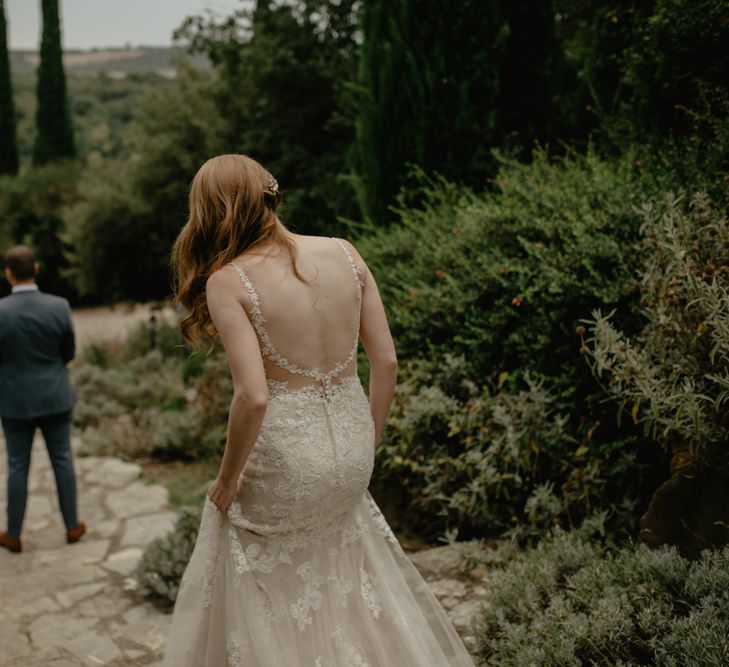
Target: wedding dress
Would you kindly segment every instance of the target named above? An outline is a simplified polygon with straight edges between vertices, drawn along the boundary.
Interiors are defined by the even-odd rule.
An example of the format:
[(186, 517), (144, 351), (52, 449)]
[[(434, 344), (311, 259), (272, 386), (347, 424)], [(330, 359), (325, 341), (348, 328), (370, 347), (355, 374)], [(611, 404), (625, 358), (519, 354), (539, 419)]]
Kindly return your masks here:
[[(280, 305), (270, 291), (272, 311), (267, 310), (242, 263), (232, 262), (250, 296), (252, 320), (266, 365), (269, 400), (260, 434), (241, 475), (237, 495), (225, 515), (206, 497), (196, 544), (183, 577), (175, 605), (163, 663), (165, 667), (470, 667), (474, 664), (438, 600), (410, 562), (367, 489), (374, 463), (374, 425), (365, 393), (356, 373), (362, 291), (361, 270), (345, 245), (336, 238), (344, 256), (329, 238), (330, 247), (328, 267), (338, 260), (343, 272), (333, 283), (348, 298), (353, 315), (347, 341), (354, 340), (346, 357), (327, 371), (298, 364), (281, 355), (272, 342), (269, 320), (276, 323), (287, 308), (294, 310), (299, 299)], [(330, 300), (329, 312), (341, 311), (345, 301)]]

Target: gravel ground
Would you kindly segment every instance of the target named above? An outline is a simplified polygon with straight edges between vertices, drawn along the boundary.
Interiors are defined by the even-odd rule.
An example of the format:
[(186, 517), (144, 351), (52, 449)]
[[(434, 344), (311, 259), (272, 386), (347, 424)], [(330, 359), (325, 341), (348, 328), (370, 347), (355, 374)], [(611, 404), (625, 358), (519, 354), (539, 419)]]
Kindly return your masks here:
[(121, 303), (116, 305), (73, 309), (72, 313), (77, 342), (77, 347), (80, 352), (90, 344), (111, 341), (121, 341), (134, 329), (142, 323), (149, 323), (153, 312), (157, 318), (158, 322), (163, 321), (175, 322), (177, 318), (174, 310), (171, 305), (167, 305), (161, 310), (156, 310), (157, 302), (148, 303)]

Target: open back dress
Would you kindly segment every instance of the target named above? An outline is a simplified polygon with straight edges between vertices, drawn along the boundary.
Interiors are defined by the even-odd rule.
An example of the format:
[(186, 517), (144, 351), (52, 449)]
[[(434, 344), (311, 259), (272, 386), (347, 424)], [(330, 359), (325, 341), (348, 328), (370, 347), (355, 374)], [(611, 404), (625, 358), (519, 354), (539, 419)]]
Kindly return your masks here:
[[(289, 272), (278, 276), (261, 262), (247, 270), (241, 258), (232, 262), (250, 297), (250, 319), (258, 336), (267, 377), (269, 400), (260, 433), (239, 480), (237, 495), (225, 515), (206, 497), (196, 544), (179, 589), (164, 657), (164, 667), (470, 667), (474, 664), (439, 602), (403, 551), (368, 490), (374, 459), (374, 428), (369, 403), (356, 372), (362, 292), (361, 270), (348, 248), (338, 239), (320, 239), (308, 263), (317, 270), (315, 299), (305, 298), (312, 290)], [(306, 364), (307, 357), (317, 358), (309, 332), (318, 328), (334, 337), (319, 339), (343, 352), (338, 361), (325, 368)], [(254, 268), (267, 288), (259, 294), (251, 279)], [(280, 350), (273, 342), (287, 345)]]

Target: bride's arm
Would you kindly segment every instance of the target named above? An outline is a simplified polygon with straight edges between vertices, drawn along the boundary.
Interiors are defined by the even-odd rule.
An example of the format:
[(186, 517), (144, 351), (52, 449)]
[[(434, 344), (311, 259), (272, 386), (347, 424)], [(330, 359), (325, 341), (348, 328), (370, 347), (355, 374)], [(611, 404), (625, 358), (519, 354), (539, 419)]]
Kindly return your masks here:
[(348, 244), (360, 269), (363, 285), (363, 294), (360, 327), (360, 337), (370, 364), (369, 401), (375, 428), (375, 444), (379, 441), (384, 428), (394, 394), (397, 378), (397, 359), (395, 347), (388, 324), (385, 311), (376, 282), (366, 265), (353, 246)]
[(226, 511), (236, 492), (238, 478), (258, 437), (267, 406), (267, 389), (262, 359), (256, 334), (242, 304), (244, 291), (237, 275), (226, 266), (212, 275), (207, 281), (206, 294), (209, 312), (223, 344), (230, 367), (234, 389), (233, 398), (230, 405), (226, 445), (218, 476), (208, 491), (208, 495), (221, 511)]

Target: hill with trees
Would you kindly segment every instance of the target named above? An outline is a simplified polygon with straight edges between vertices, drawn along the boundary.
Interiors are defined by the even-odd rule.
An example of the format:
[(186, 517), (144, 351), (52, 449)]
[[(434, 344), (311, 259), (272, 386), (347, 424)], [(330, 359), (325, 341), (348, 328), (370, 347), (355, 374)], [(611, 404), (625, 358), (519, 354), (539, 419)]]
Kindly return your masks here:
[[(63, 62), (67, 74), (81, 76), (96, 76), (103, 75), (120, 78), (135, 74), (146, 74), (155, 73), (172, 77), (176, 73), (180, 58), (190, 59), (183, 47), (130, 47), (121, 49), (103, 48), (87, 50), (66, 50), (63, 55)], [(31, 50), (10, 50), (10, 61), (12, 72), (19, 74), (30, 74), (35, 72), (40, 60), (39, 52)], [(194, 56), (191, 61), (196, 68), (209, 68), (210, 64), (204, 56)]]

